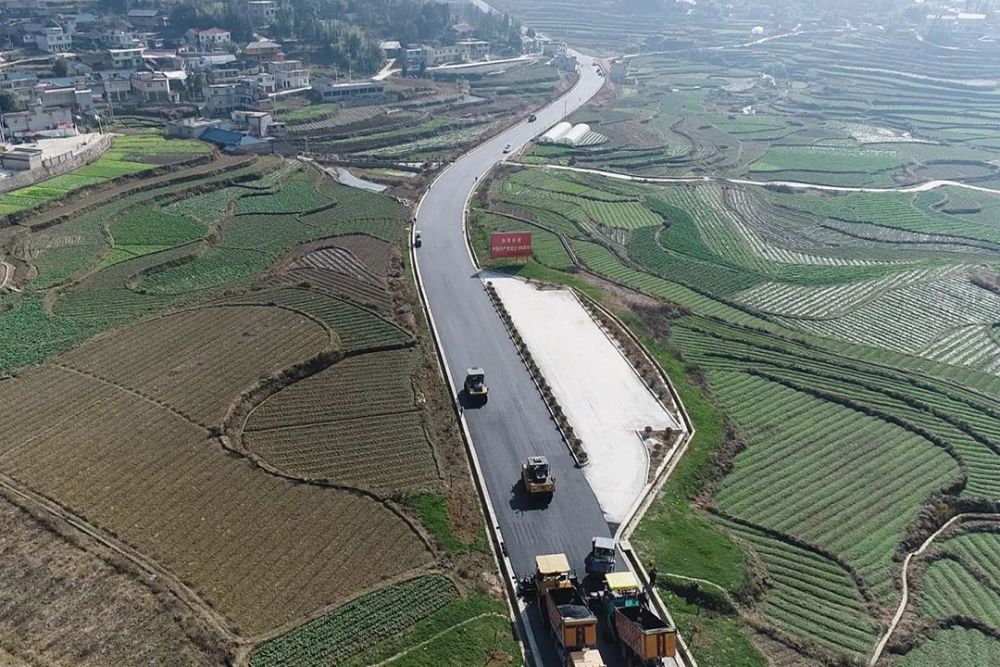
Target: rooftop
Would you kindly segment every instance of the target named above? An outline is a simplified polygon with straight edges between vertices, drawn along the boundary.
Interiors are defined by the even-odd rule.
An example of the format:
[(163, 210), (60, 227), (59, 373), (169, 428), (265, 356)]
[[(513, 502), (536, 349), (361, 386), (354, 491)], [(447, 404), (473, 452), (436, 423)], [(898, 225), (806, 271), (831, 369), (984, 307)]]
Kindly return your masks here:
[(218, 128), (210, 128), (201, 135), (200, 139), (226, 147), (243, 146), (253, 145), (263, 143), (261, 140), (244, 134)]

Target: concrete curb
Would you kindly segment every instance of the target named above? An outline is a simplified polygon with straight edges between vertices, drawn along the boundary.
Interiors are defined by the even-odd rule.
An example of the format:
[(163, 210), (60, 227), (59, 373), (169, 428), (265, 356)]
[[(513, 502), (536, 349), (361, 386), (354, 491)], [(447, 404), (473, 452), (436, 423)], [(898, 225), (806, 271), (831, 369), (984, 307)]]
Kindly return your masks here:
[[(568, 437), (560, 425), (552, 407), (545, 398), (537, 378), (531, 373), (521, 348), (515, 343), (515, 347), (522, 362), (528, 370), (530, 376), (549, 413), (550, 417), (559, 433), (565, 445), (575, 462), (576, 468), (581, 469), (588, 465), (589, 462), (581, 462), (579, 458), (570, 445)], [(502, 298), (496, 293), (490, 294), (490, 290), (488, 286), (484, 286), (490, 297), (491, 301), (497, 310), (502, 304)], [(513, 335), (518, 332), (512, 321), (509, 327), (505, 322), (504, 325), (513, 343)], [(519, 278), (510, 278), (508, 275), (503, 277), (517, 280)], [(528, 347), (525, 342), (524, 347)]]
[[(651, 364), (668, 388), (676, 406), (678, 414), (686, 430), (682, 440), (675, 445), (673, 453), (661, 464), (652, 483), (648, 485), (645, 493), (640, 496), (630, 513), (622, 523), (616, 536), (620, 549), (628, 562), (631, 569), (637, 574), (644, 585), (648, 588), (649, 577), (638, 555), (632, 547), (630, 539), (639, 523), (682, 458), (696, 431), (692, 422), (669, 375), (649, 353), (638, 338), (625, 324), (606, 308), (589, 297), (574, 290), (580, 299), (585, 299), (616, 323), (626, 335), (635, 343), (647, 362)], [(697, 667), (697, 663), (679, 630), (677, 636), (679, 650), (687, 667)], [(676, 628), (676, 624), (656, 589), (652, 587), (651, 591), (654, 604), (665, 620)]]
[[(507, 556), (499, 524), (494, 513), (492, 502), (485, 484), (482, 470), (465, 417), (460, 408), (454, 384), (420, 276), (417, 256), (414, 245), (416, 227), (415, 223), (411, 228), (409, 239), (409, 252), (411, 260), (411, 275), (416, 286), (433, 341), (439, 368), (451, 393), (453, 405), (471, 467), (483, 514), (487, 524), (488, 543), (505, 588), (509, 618), (518, 630), (517, 642), (521, 650), (523, 660), (526, 665), (534, 664), (533, 656), (538, 654), (537, 647), (523, 620), (523, 609), (515, 605), (517, 594), (517, 582), (511, 562)], [(524, 637), (528, 642), (531, 650), (525, 651)]]

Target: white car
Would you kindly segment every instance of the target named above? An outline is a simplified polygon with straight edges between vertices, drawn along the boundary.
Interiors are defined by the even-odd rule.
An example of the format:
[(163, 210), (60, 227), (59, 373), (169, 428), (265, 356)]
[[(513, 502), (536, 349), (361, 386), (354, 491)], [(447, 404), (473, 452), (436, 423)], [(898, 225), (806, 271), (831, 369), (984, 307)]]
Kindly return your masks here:
[(503, 152), (504, 154), (508, 154), (511, 152), (512, 148), (510, 144), (508, 144), (504, 147)]

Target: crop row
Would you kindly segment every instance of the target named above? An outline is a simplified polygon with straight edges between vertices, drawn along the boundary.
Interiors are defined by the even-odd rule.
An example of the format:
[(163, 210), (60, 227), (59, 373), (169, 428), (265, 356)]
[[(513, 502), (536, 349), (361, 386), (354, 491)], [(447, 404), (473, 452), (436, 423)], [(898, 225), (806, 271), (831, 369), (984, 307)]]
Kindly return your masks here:
[(772, 586), (765, 595), (763, 610), (768, 622), (787, 632), (815, 640), (835, 650), (845, 649), (857, 655), (864, 655), (874, 642), (873, 622), (868, 613), (864, 601), (850, 575), (837, 563), (817, 553), (774, 538), (735, 522), (720, 520), (729, 532), (751, 546), (764, 565)]
[(431, 446), (424, 431), (419, 411), (403, 412), (248, 431), (243, 434), (246, 447), (289, 475), (310, 479), (323, 479), (339, 484), (377, 490), (389, 495), (410, 490), (426, 490), (438, 487), (439, 475)]
[(61, 357), (62, 363), (159, 400), (202, 424), (218, 424), (230, 402), (257, 379), (318, 354), (330, 343), (327, 332), (318, 325), (287, 311), (262, 307), (204, 308), (149, 320), (97, 339)]
[(921, 615), (931, 618), (945, 618), (953, 616), (963, 616), (978, 619), (990, 626), (1000, 629), (1000, 593), (985, 586), (979, 581), (960, 563), (950, 559), (941, 559), (929, 564), (920, 579), (921, 585)]
[(405, 346), (412, 341), (412, 336), (400, 327), (367, 310), (324, 294), (301, 289), (282, 288), (273, 290), (257, 292), (230, 299), (230, 303), (269, 303), (304, 312), (324, 323), (337, 333), (343, 351), (356, 351), (373, 348)]
[(407, 630), (414, 624), (447, 606), (457, 595), (454, 585), (445, 577), (438, 575), (429, 575), (367, 594), (325, 615), (259, 647), (251, 656), (250, 667), (268, 667), (293, 664), (302, 667), (318, 667), (346, 661), (353, 655)]
[(53, 385), (44, 375), (55, 374), (59, 382), (75, 374), (49, 365), (26, 378), (0, 383), (0, 401), (5, 413), (30, 415), (35, 424), (48, 424), (28, 438), (5, 438), (0, 456), (6, 473), (78, 513), (169, 569), (248, 635), (266, 632), (429, 562), (429, 553), (407, 523), (376, 501), (356, 494), (292, 482), (261, 472), (206, 441), (206, 431), (141, 397), (95, 380), (81, 390), (79, 401), (57, 402), (35, 388)]
[(313, 251), (295, 261), (289, 265), (289, 269), (304, 268), (311, 268), (319, 270), (346, 274), (364, 282), (380, 285), (385, 288), (383, 281), (376, 275), (349, 250), (337, 247), (329, 247)]
[(949, 539), (939, 545), (941, 550), (956, 556), (964, 563), (972, 564), (990, 581), (995, 590), (1000, 590), (1000, 534), (988, 532), (969, 532)]
[(414, 410), (414, 395), (411, 378), (417, 359), (416, 353), (410, 350), (397, 350), (358, 355), (347, 358), (316, 374), (295, 383), (270, 397), (254, 410), (246, 426), (248, 430), (266, 429)]
[(933, 636), (903, 656), (899, 662), (900, 667), (939, 667), (943, 665), (1000, 665), (1000, 641), (984, 634), (978, 630), (960, 627), (954, 627), (936, 632)]
[[(947, 485), (958, 472), (954, 462), (940, 448), (894, 425), (747, 374), (713, 372), (709, 378), (722, 406), (746, 435), (750, 447), (737, 457), (735, 468), (725, 481), (717, 496), (720, 508), (770, 527), (804, 537), (841, 555), (856, 566), (874, 587), (884, 592), (891, 586), (891, 553), (927, 495)], [(885, 476), (904, 457), (907, 461), (906, 469), (890, 477)], [(871, 496), (871, 481), (880, 479), (878, 497)]]
[[(888, 292), (839, 318), (820, 322), (804, 320), (787, 320), (786, 324), (820, 335), (912, 354), (921, 354), (938, 339), (960, 326), (992, 323), (1000, 306), (1000, 297), (974, 286), (963, 272), (952, 272), (938, 279), (898, 288)], [(900, 327), (899, 322), (919, 322), (920, 326)]]
[(293, 174), (284, 181), (275, 193), (245, 195), (238, 200), (236, 207), (237, 215), (252, 213), (274, 214), (289, 213), (300, 213), (323, 207), (332, 203), (331, 199), (320, 194), (314, 185), (317, 176), (310, 170), (303, 170)]
[(766, 283), (736, 295), (736, 299), (746, 305), (762, 311), (787, 317), (819, 318), (826, 319), (840, 317), (864, 303), (881, 296), (885, 292), (941, 277), (946, 272), (939, 269), (919, 269), (911, 271), (897, 272), (884, 277), (822, 287), (803, 286), (784, 283)]

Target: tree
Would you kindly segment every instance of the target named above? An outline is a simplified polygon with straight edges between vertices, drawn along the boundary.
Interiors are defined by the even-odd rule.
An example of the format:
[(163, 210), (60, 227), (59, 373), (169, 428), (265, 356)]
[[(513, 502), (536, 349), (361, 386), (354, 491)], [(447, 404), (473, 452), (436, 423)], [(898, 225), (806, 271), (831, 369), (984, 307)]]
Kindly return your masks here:
[(14, 92), (7, 90), (0, 90), (0, 113), (6, 113), (20, 110), (22, 105), (19, 96)]
[(54, 77), (65, 77), (69, 75), (69, 62), (67, 58), (60, 56), (55, 59), (52, 68), (52, 73)]

